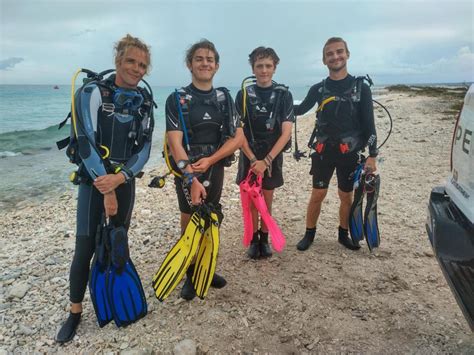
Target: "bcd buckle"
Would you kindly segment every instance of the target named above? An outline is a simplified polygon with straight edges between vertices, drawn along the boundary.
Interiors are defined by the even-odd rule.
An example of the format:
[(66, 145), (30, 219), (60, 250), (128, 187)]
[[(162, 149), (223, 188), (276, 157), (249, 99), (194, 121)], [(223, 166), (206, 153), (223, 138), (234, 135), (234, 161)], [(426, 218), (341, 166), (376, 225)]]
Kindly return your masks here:
[(315, 145), (315, 149), (318, 154), (322, 154), (322, 151), (323, 153), (325, 147), (325, 143), (317, 142)]
[(348, 143), (340, 143), (339, 146), (340, 152), (343, 154), (349, 153), (350, 152), (350, 148)]

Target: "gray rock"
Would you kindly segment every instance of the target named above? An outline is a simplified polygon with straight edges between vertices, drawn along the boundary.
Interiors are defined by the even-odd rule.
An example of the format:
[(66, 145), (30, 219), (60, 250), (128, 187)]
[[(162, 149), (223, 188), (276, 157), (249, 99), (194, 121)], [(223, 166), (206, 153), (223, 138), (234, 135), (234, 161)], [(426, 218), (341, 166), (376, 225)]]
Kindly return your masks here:
[(24, 325), (20, 324), (16, 332), (17, 335), (32, 335), (36, 333), (36, 330), (33, 329)]
[(15, 279), (21, 276), (21, 272), (19, 271), (15, 271), (8, 274), (0, 276), (0, 282), (6, 281), (10, 280)]
[(144, 348), (142, 349), (131, 349), (122, 351), (121, 350), (119, 354), (122, 355), (150, 355), (154, 352), (150, 349)]
[(55, 277), (50, 280), (52, 284), (53, 283), (64, 283), (64, 278), (62, 277)]
[(18, 283), (13, 285), (9, 291), (7, 296), (9, 299), (16, 298), (22, 299), (25, 296), (29, 289), (29, 285), (25, 282), (20, 282)]
[(44, 265), (49, 266), (53, 266), (58, 264), (58, 259), (53, 257), (50, 257), (44, 261)]
[(173, 350), (173, 354), (178, 355), (195, 355), (197, 351), (197, 347), (195, 342), (191, 339), (185, 339), (178, 343)]

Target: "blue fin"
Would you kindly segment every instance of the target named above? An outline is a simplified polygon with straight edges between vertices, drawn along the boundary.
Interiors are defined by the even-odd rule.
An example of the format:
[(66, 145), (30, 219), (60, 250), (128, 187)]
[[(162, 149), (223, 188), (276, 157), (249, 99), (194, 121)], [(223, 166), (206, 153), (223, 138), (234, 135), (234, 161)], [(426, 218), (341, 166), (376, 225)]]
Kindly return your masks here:
[(355, 189), (354, 194), (354, 200), (352, 204), (350, 213), (349, 222), (349, 228), (351, 237), (354, 244), (356, 244), (360, 241), (364, 239), (364, 231), (363, 214), (362, 207), (364, 196), (364, 184), (359, 184), (359, 186)]
[(380, 176), (375, 174), (374, 179), (371, 183), (373, 187), (367, 193), (367, 202), (364, 215), (364, 232), (366, 236), (366, 240), (369, 248), (371, 251), (375, 248), (379, 247), (380, 243), (380, 237), (377, 218), (377, 203), (380, 187)]
[(122, 226), (113, 228), (109, 230), (110, 252), (110, 264), (106, 277), (106, 287), (111, 309), (115, 323), (119, 327), (128, 325), (138, 320), (147, 314), (147, 306), (145, 294), (138, 274), (129, 256), (128, 238), (126, 229)]
[(107, 293), (106, 282), (108, 267), (107, 257), (106, 255), (105, 236), (107, 232), (107, 227), (102, 223), (98, 228), (96, 236), (96, 250), (89, 277), (89, 289), (91, 298), (95, 311), (97, 317), (98, 325), (102, 327), (109, 323), (113, 318), (112, 312), (110, 306)]
[(107, 274), (107, 290), (114, 321), (118, 327), (126, 326), (144, 317), (147, 313), (147, 304), (146, 299), (140, 278), (130, 258), (121, 270), (118, 269), (112, 264)]
[(106, 287), (106, 281), (107, 269), (97, 261), (94, 263), (90, 273), (89, 286), (90, 294), (97, 318), (98, 324), (101, 327), (103, 327), (110, 322), (113, 318), (112, 312), (109, 304)]

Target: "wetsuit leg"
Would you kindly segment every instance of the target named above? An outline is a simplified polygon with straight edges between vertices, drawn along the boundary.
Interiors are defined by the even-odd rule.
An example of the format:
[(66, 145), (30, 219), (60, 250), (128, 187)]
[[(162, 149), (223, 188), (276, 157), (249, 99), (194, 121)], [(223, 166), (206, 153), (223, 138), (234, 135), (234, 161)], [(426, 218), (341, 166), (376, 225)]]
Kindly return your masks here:
[(207, 195), (206, 202), (211, 203), (215, 206), (219, 205), (222, 193), (223, 188), (224, 176), (224, 166), (222, 162), (219, 162), (212, 167), (212, 175), (208, 178), (211, 184), (207, 190)]
[[(199, 177), (199, 181), (202, 183), (204, 180), (209, 179), (210, 185), (207, 189), (207, 197), (205, 202), (210, 203), (218, 207), (221, 196), (223, 187), (224, 173), (224, 165), (220, 162), (211, 167), (212, 171), (212, 174), (205, 174)], [(176, 177), (175, 178), (175, 186), (178, 199), (179, 208), (181, 213), (192, 214), (192, 210), (189, 201), (185, 194), (189, 194), (189, 200), (190, 202), (191, 197), (190, 192), (190, 188), (184, 187), (181, 179)]]
[(190, 206), (191, 198), (190, 188), (187, 187), (183, 185), (183, 182), (181, 178), (175, 177), (174, 179), (176, 194), (177, 192), (177, 198), (180, 212), (183, 213), (188, 214), (192, 214), (192, 211)]
[(79, 188), (77, 209), (76, 242), (74, 255), (70, 270), (70, 300), (73, 304), (82, 302), (87, 285), (89, 273), (90, 262), (94, 253), (95, 247), (95, 237), (98, 225), (99, 225), (103, 211), (103, 196), (96, 188), (89, 184), (80, 184)]
[(352, 175), (356, 169), (360, 159), (359, 154), (360, 153), (355, 152), (347, 154), (341, 155), (340, 154), (340, 158), (336, 162), (336, 171), (338, 183), (338, 187), (341, 191), (346, 192), (350, 192), (353, 190), (353, 186)]
[(240, 151), (239, 156), (238, 166), (236, 180), (236, 184), (239, 184), (238, 185), (247, 177), (250, 166), (250, 162), (243, 152), (244, 151)]
[(311, 169), (310, 173), (313, 177), (313, 181), (312, 185), (314, 189), (326, 189), (329, 187), (329, 183), (336, 167), (334, 160), (331, 153), (327, 151), (322, 154), (314, 153), (311, 155), (312, 161)]
[(131, 179), (128, 183), (119, 185), (115, 190), (119, 207), (116, 218), (117, 223), (124, 226), (128, 230), (130, 225), (135, 199), (135, 179)]
[(270, 177), (267, 169), (265, 172), (264, 177), (262, 183), (262, 188), (265, 190), (273, 190), (277, 188), (282, 186), (284, 183), (282, 170), (283, 164), (283, 156), (284, 155), (280, 154), (273, 160), (272, 164), (271, 177)]

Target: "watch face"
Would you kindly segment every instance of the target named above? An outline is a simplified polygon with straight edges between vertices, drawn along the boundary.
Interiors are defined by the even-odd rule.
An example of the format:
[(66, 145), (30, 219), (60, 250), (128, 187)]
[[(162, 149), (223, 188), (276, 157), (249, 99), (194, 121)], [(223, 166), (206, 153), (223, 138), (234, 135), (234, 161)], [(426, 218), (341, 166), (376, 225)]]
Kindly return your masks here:
[(179, 169), (183, 169), (186, 168), (187, 164), (188, 166), (189, 161), (185, 160), (180, 160), (177, 162), (177, 166)]

